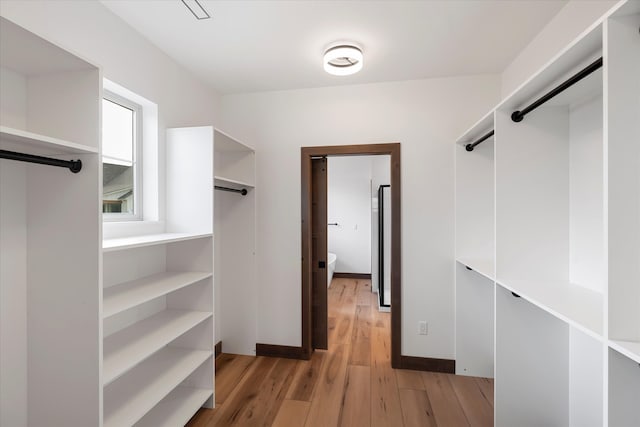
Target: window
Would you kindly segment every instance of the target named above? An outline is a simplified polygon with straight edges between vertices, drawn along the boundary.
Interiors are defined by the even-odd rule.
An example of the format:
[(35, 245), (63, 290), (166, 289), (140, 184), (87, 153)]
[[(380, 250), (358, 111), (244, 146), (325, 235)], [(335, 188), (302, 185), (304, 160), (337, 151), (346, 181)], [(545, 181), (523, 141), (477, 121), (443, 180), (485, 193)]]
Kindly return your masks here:
[(103, 212), (105, 220), (133, 220), (142, 218), (141, 205), (141, 159), (140, 152), (142, 122), (142, 111), (141, 106), (115, 94), (106, 92), (102, 104), (103, 197)]

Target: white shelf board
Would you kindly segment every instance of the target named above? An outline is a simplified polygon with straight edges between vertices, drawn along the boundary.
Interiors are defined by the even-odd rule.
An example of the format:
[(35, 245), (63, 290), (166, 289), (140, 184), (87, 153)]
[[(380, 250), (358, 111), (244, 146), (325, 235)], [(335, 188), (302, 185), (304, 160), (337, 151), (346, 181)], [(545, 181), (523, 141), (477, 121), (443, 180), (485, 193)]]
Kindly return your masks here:
[(603, 341), (603, 294), (594, 291), (571, 283), (563, 282), (512, 280), (502, 280), (498, 278), (497, 283), (506, 289), (519, 295), (526, 300), (599, 341)]
[(640, 342), (634, 341), (610, 340), (609, 343), (609, 347), (613, 349), (640, 364)]
[(157, 314), (134, 324), (104, 339), (103, 354), (103, 385), (108, 385), (151, 355), (206, 319), (212, 316), (212, 312), (207, 312), (180, 310), (165, 310)]
[(103, 252), (107, 252), (148, 246), (159, 245), (182, 241), (204, 238), (211, 237), (212, 233), (164, 233), (160, 234), (145, 235), (123, 238), (103, 240)]
[(487, 113), (479, 120), (474, 124), (457, 139), (455, 143), (465, 146), (469, 143), (472, 143), (482, 136), (486, 134), (490, 131), (494, 129), (494, 110), (492, 110)]
[(479, 258), (474, 258), (458, 257), (457, 262), (463, 265), (470, 268), (474, 271), (478, 273), (492, 281), (495, 281), (494, 267), (494, 263), (491, 259)]
[(254, 188), (254, 185), (249, 183), (238, 180), (236, 180), (219, 176), (214, 176), (214, 185), (219, 186), (227, 187), (236, 189), (249, 188)]
[(200, 272), (164, 272), (117, 285), (104, 289), (103, 296), (103, 319), (138, 305), (195, 283), (212, 276), (212, 273)]
[(96, 148), (64, 140), (51, 137), (5, 126), (0, 126), (0, 147), (7, 150), (36, 155), (52, 155), (75, 154), (94, 154), (98, 153), (98, 149)]
[(212, 352), (200, 350), (166, 347), (104, 390), (104, 426), (130, 426), (138, 421), (203, 363), (211, 358)]
[(213, 394), (211, 390), (190, 387), (178, 386), (137, 423), (135, 427), (171, 427), (185, 425), (188, 421), (197, 411)]
[(244, 143), (239, 141), (225, 132), (220, 130), (221, 129), (214, 128), (214, 150), (220, 152), (244, 152), (251, 153), (256, 151), (253, 148)]

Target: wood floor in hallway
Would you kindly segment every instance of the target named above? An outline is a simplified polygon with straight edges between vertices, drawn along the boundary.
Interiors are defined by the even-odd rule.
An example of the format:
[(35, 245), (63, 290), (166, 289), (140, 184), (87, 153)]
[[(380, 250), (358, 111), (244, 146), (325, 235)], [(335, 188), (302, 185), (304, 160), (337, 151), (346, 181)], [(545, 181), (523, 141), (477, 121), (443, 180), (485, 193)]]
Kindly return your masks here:
[(227, 426), (324, 427), (340, 426), (357, 427), (361, 426), (424, 427), (493, 426), (493, 380), (416, 371), (391, 369), (390, 360), (390, 314), (377, 311), (376, 294), (372, 294), (370, 280), (334, 279), (329, 290), (329, 351), (316, 351), (310, 361), (222, 354), (216, 359), (216, 409), (200, 409), (188, 424), (192, 427)]

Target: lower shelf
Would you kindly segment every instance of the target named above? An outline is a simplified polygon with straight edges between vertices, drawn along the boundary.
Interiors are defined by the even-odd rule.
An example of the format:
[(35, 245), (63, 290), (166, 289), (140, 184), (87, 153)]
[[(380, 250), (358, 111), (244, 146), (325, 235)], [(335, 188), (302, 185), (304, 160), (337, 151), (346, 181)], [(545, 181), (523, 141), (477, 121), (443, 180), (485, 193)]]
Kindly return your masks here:
[(210, 312), (205, 312), (168, 309), (124, 329), (104, 339), (103, 385), (107, 385), (122, 375), (155, 352), (212, 315)]
[(136, 424), (137, 427), (172, 427), (186, 424), (187, 422), (206, 401), (213, 395), (211, 390), (179, 386), (175, 389), (167, 396)]
[(104, 427), (111, 427), (130, 426), (140, 420), (205, 361), (211, 360), (212, 352), (208, 351), (166, 347), (104, 389)]

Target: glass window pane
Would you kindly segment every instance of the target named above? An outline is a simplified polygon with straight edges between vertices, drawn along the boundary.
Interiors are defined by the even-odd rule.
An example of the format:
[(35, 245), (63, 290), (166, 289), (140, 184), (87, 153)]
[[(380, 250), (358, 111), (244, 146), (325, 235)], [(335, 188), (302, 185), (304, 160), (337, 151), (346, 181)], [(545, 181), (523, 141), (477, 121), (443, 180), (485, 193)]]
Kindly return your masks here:
[(120, 213), (134, 215), (134, 196), (135, 170), (134, 160), (135, 138), (134, 129), (135, 111), (103, 98), (103, 131), (102, 135), (103, 153), (103, 213)]
[(102, 136), (103, 150), (103, 156), (110, 158), (119, 163), (131, 165), (133, 161), (134, 115), (134, 111), (130, 109), (105, 99), (103, 102), (103, 132)]

